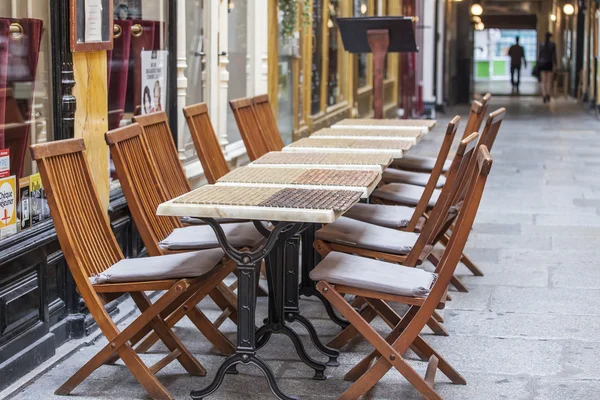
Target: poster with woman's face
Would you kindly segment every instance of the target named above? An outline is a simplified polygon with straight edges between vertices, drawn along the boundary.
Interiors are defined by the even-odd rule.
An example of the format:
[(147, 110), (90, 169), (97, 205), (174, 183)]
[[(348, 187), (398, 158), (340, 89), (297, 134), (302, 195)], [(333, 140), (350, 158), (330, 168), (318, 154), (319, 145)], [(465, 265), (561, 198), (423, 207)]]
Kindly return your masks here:
[(141, 19), (141, 0), (114, 0), (113, 8), (114, 14), (114, 19), (118, 20), (137, 19)]
[(160, 51), (141, 51), (142, 71), (142, 115), (165, 110), (166, 97), (167, 61), (167, 51), (162, 50)]

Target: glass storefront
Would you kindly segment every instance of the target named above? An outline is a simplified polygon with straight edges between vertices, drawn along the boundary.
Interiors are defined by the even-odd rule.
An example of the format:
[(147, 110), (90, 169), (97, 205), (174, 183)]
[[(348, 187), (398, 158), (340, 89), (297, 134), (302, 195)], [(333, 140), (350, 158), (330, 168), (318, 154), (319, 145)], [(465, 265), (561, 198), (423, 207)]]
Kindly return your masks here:
[(327, 22), (329, 42), (328, 49), (328, 70), (327, 99), (327, 105), (331, 106), (343, 100), (343, 97), (340, 90), (340, 73), (339, 69), (340, 63), (340, 59), (342, 55), (341, 42), (337, 25), (337, 18), (340, 14), (340, 0), (330, 0), (328, 9)]
[[(169, 95), (168, 78), (168, 67), (169, 51), (167, 47), (167, 39), (168, 3), (160, 0), (114, 0), (114, 21), (115, 29), (113, 50), (107, 53), (108, 87), (108, 128), (111, 130), (130, 123), (133, 116), (168, 110), (167, 101)], [(111, 180), (117, 180), (116, 173), (111, 160), (110, 169)]]
[(42, 143), (52, 140), (53, 136), (51, 119), (52, 113), (51, 91), (52, 65), (52, 54), (50, 50), (50, 2), (46, 0), (22, 1), (0, 0), (0, 210), (0, 241), (21, 231), (32, 227), (50, 218), (37, 168), (31, 160), (28, 149), (31, 144)]

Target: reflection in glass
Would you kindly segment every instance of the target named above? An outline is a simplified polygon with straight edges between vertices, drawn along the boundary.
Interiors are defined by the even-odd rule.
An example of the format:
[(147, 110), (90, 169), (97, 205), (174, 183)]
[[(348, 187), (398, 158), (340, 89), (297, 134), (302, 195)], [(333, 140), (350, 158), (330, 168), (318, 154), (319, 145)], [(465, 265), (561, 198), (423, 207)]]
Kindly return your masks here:
[(312, 51), (313, 55), (312, 60), (311, 100), (311, 114), (313, 115), (320, 112), (320, 102), (321, 90), (322, 54), (322, 0), (313, 0), (312, 43)]
[(279, 130), (285, 144), (291, 143), (294, 128), (293, 101), (295, 93), (302, 93), (294, 87), (294, 76), (297, 72), (299, 64), (299, 35), (297, 31), (293, 37), (287, 41), (279, 34), (278, 43), (278, 52), (279, 56), (278, 61), (278, 113), (277, 117)]
[[(31, 144), (41, 143), (52, 140), (52, 125), (50, 119), (52, 113), (50, 76), (52, 69), (52, 59), (50, 49), (50, 4), (48, 0), (17, 1), (0, 0), (0, 190), (2, 194), (3, 211), (0, 215), (0, 240), (32, 226), (32, 215), (36, 224), (50, 218), (49, 213), (35, 164), (31, 160), (28, 149)], [(31, 209), (31, 176), (34, 182), (35, 214)]]
[[(247, 97), (247, 36), (248, 5), (246, 1), (236, 1), (235, 3), (231, 2), (230, 5), (234, 4), (234, 7), (229, 7), (228, 18), (228, 57), (229, 61), (227, 68), (229, 75), (229, 81), (227, 93), (228, 101), (235, 99)], [(227, 107), (227, 137), (230, 144), (241, 140), (241, 138), (233, 113), (229, 107)]]
[[(168, 13), (167, 4), (161, 0), (137, 0), (113, 0), (116, 31), (113, 43), (113, 50), (107, 52), (108, 92), (108, 126), (110, 130), (129, 124), (133, 116), (137, 115), (166, 110), (166, 101), (169, 89), (166, 85), (168, 73), (167, 68), (168, 61), (167, 45), (167, 28), (166, 24)], [(155, 76), (146, 72), (150, 69), (150, 63), (158, 65), (159, 73)], [(110, 179), (116, 181), (117, 176), (111, 159), (110, 164)]]
[(339, 67), (338, 63), (340, 55), (338, 49), (339, 39), (337, 23), (336, 19), (339, 12), (339, 0), (330, 0), (328, 15), (327, 25), (329, 33), (329, 44), (328, 67), (327, 101), (327, 106), (331, 106), (342, 100), (339, 85)]

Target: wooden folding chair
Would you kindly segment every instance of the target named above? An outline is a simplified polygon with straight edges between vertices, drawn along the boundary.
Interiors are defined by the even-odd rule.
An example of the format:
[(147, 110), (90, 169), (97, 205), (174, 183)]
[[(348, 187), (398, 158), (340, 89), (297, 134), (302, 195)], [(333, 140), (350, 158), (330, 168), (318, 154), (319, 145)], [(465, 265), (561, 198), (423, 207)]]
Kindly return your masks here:
[[(329, 253), (311, 273), (311, 278), (318, 281), (317, 288), (346, 319), (374, 346), (375, 350), (347, 374), (345, 378), (355, 382), (338, 398), (343, 399), (358, 399), (369, 391), (393, 367), (399, 372), (428, 400), (441, 400), (433, 385), (438, 368), (455, 384), (466, 384), (466, 380), (438, 353), (420, 336), (420, 332), (431, 318), (435, 310), (444, 307), (448, 286), (461, 256), (478, 209), (492, 161), (486, 147), (482, 145), (478, 150), (476, 168), (470, 179), (466, 196), (449, 243), (437, 268), (437, 275), (373, 260), (360, 264), (360, 257), (338, 253)], [(386, 338), (379, 334), (344, 297), (343, 293), (359, 296), (383, 309), (388, 301), (406, 304), (411, 307), (404, 316), (400, 317), (388, 306), (386, 312), (387, 319), (395, 326)], [(425, 376), (421, 377), (407, 362), (403, 356), (410, 347), (422, 358), (429, 360)], [(356, 270), (359, 263), (362, 270)]]
[[(132, 217), (148, 252), (152, 256), (173, 253), (159, 244), (172, 234), (175, 229), (184, 227), (179, 218), (156, 216), (156, 210), (158, 205), (171, 199), (166, 193), (162, 179), (142, 137), (142, 130), (139, 124), (136, 123), (108, 132), (106, 138), (119, 178), (123, 192), (127, 200)], [(237, 318), (236, 296), (221, 282), (214, 291), (210, 291), (210, 298), (225, 312), (213, 324), (196, 306), (186, 310), (179, 309), (176, 313), (169, 315), (173, 308), (169, 308), (165, 311), (164, 316), (169, 326), (173, 326), (182, 318), (187, 315), (205, 337), (209, 339), (219, 351), (225, 354), (230, 354), (235, 350), (230, 341), (218, 330), (218, 326), (228, 317), (236, 324)], [(157, 340), (156, 335), (152, 334), (137, 347), (135, 351), (146, 352)], [(138, 335), (132, 339), (132, 345), (139, 342), (145, 337)], [(231, 266), (230, 273), (235, 270), (234, 262), (230, 262)], [(207, 224), (204, 228), (212, 233), (212, 229)]]
[[(191, 186), (188, 180), (184, 169), (181, 164), (177, 150), (169, 125), (167, 114), (163, 111), (132, 118), (142, 127), (142, 135), (153, 160), (156, 163), (157, 171), (160, 175), (164, 184), (164, 190), (169, 200), (191, 191)], [(235, 299), (233, 292), (236, 283), (228, 289), (223, 283), (218, 289), (228, 298)], [(200, 220), (189, 218), (183, 218), (185, 224), (204, 224)], [(227, 314), (229, 307), (222, 303), (218, 306), (225, 307), (223, 310)], [(230, 307), (236, 307), (236, 304), (231, 304)], [(237, 222), (232, 220), (223, 222)]]
[(255, 160), (271, 151), (263, 133), (263, 128), (259, 122), (257, 115), (250, 98), (243, 98), (229, 101), (232, 110), (239, 130), (251, 162)]
[[(401, 174), (395, 170), (406, 171), (414, 173), (431, 173), (438, 157), (429, 157), (407, 154), (402, 158), (397, 160), (392, 164), (391, 169), (384, 176), (384, 182), (403, 182), (411, 184), (416, 184), (408, 180), (400, 180)], [(474, 132), (478, 132), (485, 114), (486, 107), (478, 101), (473, 101), (470, 110), (468, 119), (464, 130), (462, 140)], [(452, 160), (448, 160), (443, 166), (442, 172), (447, 172), (447, 171)], [(394, 180), (395, 174), (399, 176)]]
[[(456, 115), (449, 123), (436, 161), (433, 170), (428, 176), (428, 180), (421, 197), (414, 208), (405, 207), (405, 210), (400, 210), (400, 206), (389, 206), (389, 210), (384, 210), (392, 214), (402, 212), (402, 217), (396, 221), (393, 215), (386, 221), (384, 226), (391, 226), (388, 222), (392, 223), (402, 230), (413, 232), (420, 230), (424, 221), (423, 214), (427, 211), (432, 195), (434, 192), (453, 141), (458, 128), (460, 117)], [(373, 211), (381, 208), (381, 204), (358, 204), (348, 211), (344, 216), (366, 222), (378, 224), (379, 217)], [(408, 222), (404, 227), (401, 221), (410, 215)]]
[[(102, 365), (120, 358), (153, 399), (173, 399), (171, 395), (154, 375), (176, 358), (190, 374), (204, 376), (206, 371), (171, 330), (169, 325), (163, 318), (164, 310), (176, 307), (175, 313), (193, 306), (229, 274), (231, 269), (221, 262), (224, 253), (219, 249), (187, 254), (194, 257), (192, 271), (181, 271), (180, 254), (151, 258), (125, 260), (112, 231), (106, 213), (98, 197), (84, 153), (85, 147), (83, 139), (70, 139), (31, 146), (32, 159), (36, 160), (45, 188), (55, 228), (62, 250), (78, 289), (95, 321), (109, 342), (55, 392), (59, 395), (66, 395), (72, 392), (85, 378)], [(153, 366), (146, 366), (133, 349), (131, 343), (132, 339), (142, 331), (151, 332), (160, 338), (169, 350), (169, 354)], [(142, 313), (126, 329), (119, 329), (105, 309), (105, 304), (128, 292)], [(166, 291), (153, 305), (144, 291)], [(144, 268), (149, 263), (155, 264), (156, 269)]]
[(219, 179), (231, 171), (231, 170), (223, 154), (208, 113), (208, 108), (205, 102), (193, 105), (187, 106), (183, 110), (192, 139), (206, 178), (209, 184), (214, 184)]
[[(461, 183), (467, 179), (468, 173), (478, 134), (474, 133), (461, 141), (449, 172), (448, 183), (444, 188), (428, 220), (420, 234), (413, 237), (405, 244), (411, 248), (403, 254), (393, 250), (375, 249), (351, 237), (340, 240), (331, 239), (335, 234), (327, 233), (327, 227), (317, 233), (317, 239), (313, 245), (322, 257), (333, 251), (357, 255), (401, 264), (405, 266), (414, 267), (418, 265), (431, 254), (436, 240), (445, 226), (445, 221), (450, 220), (454, 216), (452, 206), (457, 200), (456, 194), (462, 187)], [(354, 327), (348, 326), (328, 343), (329, 347), (338, 349), (342, 347), (355, 337), (358, 333)], [(370, 321), (377, 316), (377, 311), (359, 299), (354, 306), (363, 306), (361, 312), (366, 320)], [(431, 319), (428, 324), (435, 334), (446, 336), (447, 332), (436, 319)], [(383, 240), (395, 240), (392, 229), (380, 229), (373, 230), (372, 234), (381, 236)], [(338, 224), (345, 219), (343, 217), (334, 224)], [(338, 232), (343, 232), (345, 228), (338, 228)], [(452, 277), (451, 282), (455, 282), (456, 278)], [(366, 228), (360, 225), (356, 228)], [(383, 232), (387, 238), (383, 238)], [(353, 239), (354, 243), (350, 244)]]
[(251, 99), (259, 123), (263, 129), (262, 132), (270, 151), (281, 151), (285, 145), (282, 139), (277, 125), (277, 121), (274, 115), (270, 104), (268, 95), (266, 94), (256, 96)]

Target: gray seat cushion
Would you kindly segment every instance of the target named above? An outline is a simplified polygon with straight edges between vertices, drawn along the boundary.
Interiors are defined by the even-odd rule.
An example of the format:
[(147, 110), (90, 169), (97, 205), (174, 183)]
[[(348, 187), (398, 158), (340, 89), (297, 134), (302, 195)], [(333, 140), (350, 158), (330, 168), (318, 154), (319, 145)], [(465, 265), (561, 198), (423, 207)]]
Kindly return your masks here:
[[(382, 175), (382, 180), (386, 183), (405, 183), (425, 187), (430, 179), (430, 173), (409, 171), (391, 168), (387, 168)], [(436, 188), (442, 188), (446, 181), (446, 176), (440, 176), (436, 184)]]
[(402, 266), (395, 264), (338, 252), (330, 252), (310, 273), (310, 278), (315, 281), (321, 281), (384, 293), (408, 297), (423, 297), (428, 295), (438, 275), (421, 269)]
[(110, 267), (100, 274), (93, 276), (89, 278), (92, 284), (127, 282), (150, 281), (169, 279), (193, 278), (202, 276), (208, 273), (219, 264), (224, 255), (223, 249), (218, 248), (213, 249), (152, 257), (136, 258), (123, 259)]
[[(213, 229), (208, 225), (193, 225), (175, 229), (169, 236), (159, 243), (160, 247), (169, 250), (196, 250), (214, 248), (220, 247)], [(230, 244), (236, 248), (247, 247), (253, 247), (259, 244), (263, 237), (250, 221), (245, 223), (228, 223), (221, 226)]]
[(414, 213), (414, 208), (403, 206), (372, 204), (358, 203), (345, 213), (344, 216), (353, 219), (377, 225), (394, 229), (399, 229), (407, 227)]
[[(399, 183), (389, 183), (391, 184), (384, 185), (372, 192), (372, 196), (408, 206), (416, 206), (423, 195), (424, 187), (414, 185)], [(442, 190), (438, 189), (435, 189), (432, 194), (431, 198), (429, 199), (428, 206), (433, 208)]]
[(407, 255), (412, 249), (419, 235), (411, 232), (405, 232), (379, 226), (345, 217), (342, 217), (333, 223), (325, 225), (324, 227), (317, 231), (316, 238), (324, 241), (354, 247), (394, 254), (399, 255)]
[[(396, 160), (391, 164), (392, 168), (407, 169), (416, 171), (427, 172), (431, 172), (433, 169), (436, 161), (436, 157), (430, 157), (411, 155), (405, 155), (400, 159)], [(446, 172), (450, 169), (451, 162), (449, 159), (444, 164), (442, 171)]]

